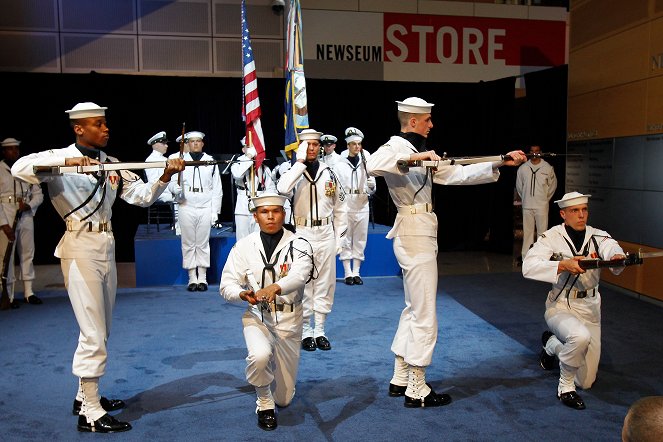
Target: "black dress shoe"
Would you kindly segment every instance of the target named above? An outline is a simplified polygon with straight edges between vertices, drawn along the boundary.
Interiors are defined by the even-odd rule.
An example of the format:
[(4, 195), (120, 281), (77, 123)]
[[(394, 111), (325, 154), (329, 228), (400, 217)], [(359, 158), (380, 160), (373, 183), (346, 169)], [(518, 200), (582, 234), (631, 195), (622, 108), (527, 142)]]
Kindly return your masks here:
[(11, 303), (10, 305), (11, 309), (16, 309), (20, 308), (20, 304), (18, 300), (16, 299), (14, 299)]
[(316, 341), (311, 337), (307, 337), (309, 338), (304, 338), (302, 341), (302, 349), (306, 351), (315, 351), (317, 347), (316, 345)]
[(390, 383), (389, 386), (389, 396), (392, 397), (400, 397), (405, 395), (405, 392), (407, 388), (407, 386), (400, 386)]
[(348, 285), (353, 285), (355, 284), (354, 279), (353, 277), (346, 277), (345, 280), (345, 284)]
[(354, 284), (357, 285), (363, 285), (363, 281), (360, 276), (354, 276), (353, 279)]
[(258, 426), (262, 429), (268, 431), (273, 430), (277, 428), (277, 421), (274, 409), (270, 409), (257, 412), (258, 416)]
[(563, 393), (560, 395), (558, 395), (558, 399), (565, 405), (569, 407), (573, 408), (577, 410), (582, 410), (586, 408), (584, 402), (580, 396), (574, 390), (569, 392)]
[(554, 334), (549, 331), (544, 331), (541, 339), (543, 347), (544, 347), (541, 352), (539, 358), (540, 366), (545, 370), (550, 370), (554, 368), (556, 364), (555, 363), (555, 355), (550, 355), (546, 352), (545, 347), (548, 341)]
[(24, 299), (24, 303), (26, 303), (34, 305), (38, 305), (43, 304), (43, 301), (35, 295), (32, 295), (27, 298)]
[(208, 289), (208, 284), (204, 282), (197, 284), (197, 291), (207, 291)]
[(314, 339), (317, 347), (318, 349), (326, 351), (331, 350), (331, 345), (328, 339), (324, 336), (321, 336)]
[(187, 290), (191, 292), (196, 291), (198, 291), (198, 284), (196, 283), (191, 283), (187, 286)]
[(132, 426), (127, 422), (122, 422), (107, 414), (105, 414), (91, 424), (87, 422), (86, 416), (79, 416), (77, 430), (83, 432), (89, 432), (110, 433), (127, 431), (132, 429)]
[(421, 399), (415, 399), (405, 395), (404, 407), (409, 408), (434, 407), (443, 406), (448, 404), (452, 401), (451, 397), (447, 394), (436, 394), (429, 384), (427, 384), (431, 390), (429, 394), (425, 398)]
[[(100, 404), (105, 411), (109, 412), (118, 410), (124, 408), (126, 405), (124, 401), (117, 399), (108, 399), (102, 396), (100, 399)], [(73, 415), (79, 415), (82, 405), (81, 401), (75, 399), (73, 403), (72, 412)]]

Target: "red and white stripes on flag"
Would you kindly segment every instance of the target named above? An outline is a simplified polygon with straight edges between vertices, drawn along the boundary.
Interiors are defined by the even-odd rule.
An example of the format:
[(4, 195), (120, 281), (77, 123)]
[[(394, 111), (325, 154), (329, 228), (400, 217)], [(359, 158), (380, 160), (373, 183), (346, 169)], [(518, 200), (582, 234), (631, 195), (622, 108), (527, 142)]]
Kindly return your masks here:
[(253, 145), (257, 153), (255, 160), (255, 166), (256, 170), (260, 167), (265, 157), (265, 145), (263, 132), (261, 126), (261, 110), (258, 92), (256, 72), (254, 58), (252, 50), (246, 14), (246, 7), (245, 0), (242, 0), (241, 14), (242, 26), (243, 89), (243, 116), (245, 120), (246, 128), (246, 146)]

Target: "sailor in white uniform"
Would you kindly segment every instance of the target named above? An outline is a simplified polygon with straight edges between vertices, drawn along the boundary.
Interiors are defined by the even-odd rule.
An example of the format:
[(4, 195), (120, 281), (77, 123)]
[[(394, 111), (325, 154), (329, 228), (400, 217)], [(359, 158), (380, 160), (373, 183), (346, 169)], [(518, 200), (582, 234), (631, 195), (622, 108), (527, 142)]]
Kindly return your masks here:
[[(319, 139), (322, 134), (312, 129), (304, 129), (299, 136), (301, 142), (296, 153), (296, 162), (280, 179), (276, 187), (279, 193), (289, 196), (294, 192), (292, 207), (293, 217), (296, 227), (297, 234), (308, 240), (314, 251), (315, 265), (314, 280), (307, 284), (304, 296), (304, 317), (302, 347), (305, 351), (330, 350), (331, 345), (325, 333), (325, 321), (332, 308), (336, 283), (335, 274), (336, 267), (335, 256), (340, 250), (340, 245), (346, 234), (347, 228), (347, 210), (342, 200), (345, 197), (331, 168), (318, 160), (320, 149)], [(314, 326), (310, 326), (313, 318)]]
[(367, 176), (366, 159), (370, 157), (370, 153), (364, 150), (362, 144), (364, 136), (360, 129), (350, 127), (345, 130), (346, 141), (348, 148), (340, 154), (340, 159), (333, 168), (346, 195), (345, 203), (347, 207), (348, 217), (348, 232), (345, 239), (341, 245), (341, 252), (339, 257), (344, 269), (344, 280), (347, 285), (362, 285), (363, 281), (360, 275), (360, 267), (365, 258), (364, 253), (367, 241), (370, 212), (369, 196), (375, 193), (376, 189), (375, 177)]
[(98, 389), (99, 378), (104, 375), (107, 359), (107, 342), (110, 332), (117, 285), (117, 276), (115, 260), (115, 243), (111, 224), (112, 206), (117, 196), (134, 205), (147, 206), (153, 203), (167, 186), (171, 176), (184, 168), (182, 160), (171, 160), (160, 179), (156, 183), (148, 184), (135, 174), (128, 171), (88, 174), (70, 173), (52, 176), (36, 176), (33, 166), (80, 166), (117, 161), (101, 150), (108, 143), (109, 133), (105, 117), (105, 108), (90, 102), (78, 104), (67, 111), (77, 141), (65, 148), (39, 152), (19, 158), (12, 167), (13, 176), (31, 184), (47, 183), (52, 205), (66, 223), (66, 230), (54, 253), (60, 259), (66, 288), (80, 329), (78, 344), (73, 361), (73, 372), (80, 380), (73, 410), (78, 416), (78, 431), (111, 432), (131, 430), (131, 424), (117, 420), (106, 412), (124, 407), (123, 401), (100, 397)]
[[(181, 183), (178, 183), (178, 175), (173, 176), (169, 188), (179, 204), (178, 216), (180, 225), (183, 262), (183, 268), (187, 270), (189, 279), (187, 291), (205, 291), (209, 288), (206, 276), (210, 263), (210, 247), (209, 242), (211, 226), (215, 224), (221, 209), (221, 203), (223, 194), (220, 173), (216, 165), (206, 165), (204, 166), (187, 166), (182, 174)], [(198, 131), (190, 131), (186, 135), (190, 151), (183, 155), (184, 161), (211, 161), (215, 158), (202, 151), (204, 144), (203, 139), (205, 134)]]
[[(549, 202), (554, 195), (557, 185), (557, 180), (553, 167), (540, 157), (533, 157), (517, 169), (516, 189), (522, 203), (523, 233), (523, 241), (521, 253), (522, 260), (535, 240), (535, 233), (540, 234), (548, 229)], [(541, 147), (536, 145), (530, 147), (530, 153), (541, 154)]]
[[(167, 136), (165, 131), (161, 131), (149, 138), (147, 143), (152, 149), (150, 155), (146, 158), (145, 162), (157, 162), (166, 161), (167, 159), (165, 155), (168, 148), (168, 144)], [(148, 183), (154, 183), (159, 179), (162, 173), (160, 169), (153, 168), (155, 169), (145, 169), (146, 178)], [(170, 203), (173, 201), (173, 197), (169, 190), (167, 189), (162, 192), (157, 201), (163, 203)]]
[(274, 430), (277, 425), (275, 405), (282, 407), (288, 406), (294, 397), (299, 361), (302, 330), (302, 303), (305, 284), (310, 280), (313, 267), (313, 253), (309, 243), (297, 235), (283, 228), (285, 213), (283, 207), (286, 197), (266, 192), (261, 196), (252, 199), (256, 210), (254, 214), (260, 230), (249, 235), (238, 241), (230, 252), (222, 273), (220, 288), (221, 295), (229, 302), (248, 302), (247, 309), (242, 318), (245, 340), (248, 351), (246, 373), (247, 381), (256, 388), (258, 425), (265, 430)]
[(341, 158), (339, 154), (335, 152), (336, 144), (338, 139), (334, 136), (329, 134), (325, 134), (321, 136), (320, 141), (323, 150), (322, 155), (321, 161), (333, 168), (335, 165)]
[[(249, 147), (245, 146), (245, 137), (241, 141), (243, 154), (236, 159), (231, 166), (231, 173), (234, 180), (237, 191), (235, 211), (236, 241), (254, 232), (259, 230), (257, 225), (253, 216), (253, 207), (250, 206), (250, 198), (252, 190), (259, 196), (264, 192), (276, 193), (276, 187), (272, 179), (272, 172), (263, 162), (257, 170), (254, 166), (254, 159), (257, 153), (253, 146)], [(251, 186), (251, 168), (254, 167), (253, 184), (253, 188)]]
[[(552, 283), (546, 302), (545, 320), (550, 331), (545, 331), (542, 336), (543, 349), (540, 355), (540, 365), (547, 370), (553, 369), (556, 356), (559, 360), (560, 375), (557, 394), (561, 402), (574, 409), (585, 409), (585, 403), (576, 391), (576, 386), (585, 389), (590, 388), (596, 379), (601, 350), (601, 298), (598, 288), (600, 277), (600, 269), (583, 270), (576, 260), (584, 258), (598, 258), (602, 260), (625, 259), (624, 252), (617, 242), (606, 232), (587, 225), (589, 196), (570, 191), (560, 200), (554, 202), (560, 206), (560, 215), (564, 221), (541, 234), (523, 261), (522, 273), (526, 278)], [(624, 267), (610, 269), (617, 275)]]
[[(431, 111), (433, 104), (415, 96), (398, 103), (398, 117), (401, 127), (401, 133), (379, 148), (367, 161), (368, 174), (372, 176), (382, 176), (387, 183), (391, 197), (398, 211), (394, 224), (386, 238), (392, 238), (395, 255), (402, 270), (405, 296), (405, 304), (391, 348), (395, 356), (394, 374), (389, 387), (389, 396), (405, 396), (404, 406), (412, 408), (446, 405), (452, 401), (448, 394), (436, 394), (425, 380), (425, 369), (430, 364), (437, 337), (437, 325), (436, 308), (438, 273), (437, 256), (437, 218), (432, 206), (432, 184), (459, 185), (491, 183), (499, 178), (498, 167), (504, 163), (482, 163), (465, 166), (456, 165), (442, 166), (437, 169), (398, 167), (398, 161), (431, 160), (435, 161), (442, 159), (435, 152), (426, 150), (425, 142), (429, 132), (432, 128)], [(524, 153), (518, 151), (509, 153), (515, 160), (503, 164), (516, 165), (525, 161)]]
[(0, 162), (0, 230), (0, 262), (5, 263), (5, 254), (9, 245), (9, 241), (13, 241), (7, 264), (7, 275), (3, 283), (7, 284), (7, 291), (10, 303), (7, 307), (17, 308), (21, 305), (14, 298), (15, 279), (14, 256), (15, 249), (20, 259), (19, 265), (20, 271), (19, 279), (23, 280), (24, 292), (24, 302), (35, 305), (42, 304), (42, 300), (35, 295), (32, 288), (32, 283), (35, 278), (35, 274), (33, 262), (35, 250), (34, 235), (34, 222), (33, 217), (43, 200), (43, 195), (41, 187), (35, 184), (28, 184), (16, 179), (12, 176), (10, 168), (20, 156), (20, 141), (13, 138), (7, 138), (1, 142), (3, 158)]

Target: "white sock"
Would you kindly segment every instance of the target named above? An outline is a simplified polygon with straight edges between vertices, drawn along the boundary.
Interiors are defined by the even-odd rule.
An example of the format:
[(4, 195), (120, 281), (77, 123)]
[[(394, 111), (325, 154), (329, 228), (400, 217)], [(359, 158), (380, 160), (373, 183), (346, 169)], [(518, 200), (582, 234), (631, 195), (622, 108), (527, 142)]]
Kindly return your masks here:
[(255, 386), (257, 397), (256, 403), (257, 407), (257, 411), (262, 411), (276, 408), (275, 405), (271, 390), (270, 385), (266, 385), (261, 387)]
[(197, 267), (198, 273), (198, 280), (197, 278), (198, 283), (203, 283), (207, 284), (206, 275), (206, 270), (208, 270), (204, 267)]
[(24, 289), (24, 298), (26, 299), (31, 296), (34, 295), (32, 287), (32, 280), (25, 280), (23, 281)]
[(345, 278), (352, 277), (353, 275), (351, 267), (351, 261), (349, 260), (341, 260), (344, 270)]
[(394, 373), (390, 383), (394, 385), (401, 386), (408, 386), (409, 365), (405, 362), (403, 357), (396, 355), (394, 363)]
[(189, 284), (196, 284), (197, 282), (196, 268), (191, 268), (193, 269), (188, 269)]
[(100, 396), (98, 390), (98, 384), (99, 378), (80, 378), (80, 389), (82, 396), (82, 405), (80, 414), (86, 416), (88, 423), (92, 423), (107, 413), (102, 407), (100, 403)]
[(354, 276), (360, 276), (360, 266), (361, 268), (362, 261), (358, 259), (353, 259), (353, 272)]
[(431, 389), (426, 385), (425, 374), (426, 367), (422, 367), (409, 365), (408, 382), (405, 394), (407, 396), (414, 399), (423, 399), (430, 393)]
[(312, 338), (313, 336), (313, 330), (310, 323), (310, 318), (305, 318), (303, 322), (302, 340), (303, 339), (308, 338)]
[(558, 395), (568, 392), (576, 390), (574, 380), (577, 370), (577, 368), (569, 366), (565, 364), (560, 362), (560, 375), (558, 389)]
[(326, 314), (318, 312), (314, 312), (314, 322), (315, 320), (314, 337), (326, 336), (325, 335), (324, 326), (326, 318)]
[(548, 340), (544, 348), (545, 348), (546, 353), (550, 356), (556, 355), (560, 352), (563, 345), (555, 335), (552, 335)]

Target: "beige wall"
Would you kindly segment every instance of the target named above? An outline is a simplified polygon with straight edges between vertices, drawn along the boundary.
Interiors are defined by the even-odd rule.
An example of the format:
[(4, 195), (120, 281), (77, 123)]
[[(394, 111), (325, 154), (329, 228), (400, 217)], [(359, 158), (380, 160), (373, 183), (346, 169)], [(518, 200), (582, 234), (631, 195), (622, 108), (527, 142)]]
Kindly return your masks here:
[[(568, 116), (568, 141), (638, 136), (663, 133), (663, 0), (577, 0), (571, 2), (570, 14)], [(603, 279), (614, 284), (663, 301), (663, 260), (650, 259), (644, 265), (630, 267), (617, 277), (605, 270), (602, 274)], [(623, 248), (630, 252), (658, 250), (639, 244), (620, 241)]]

